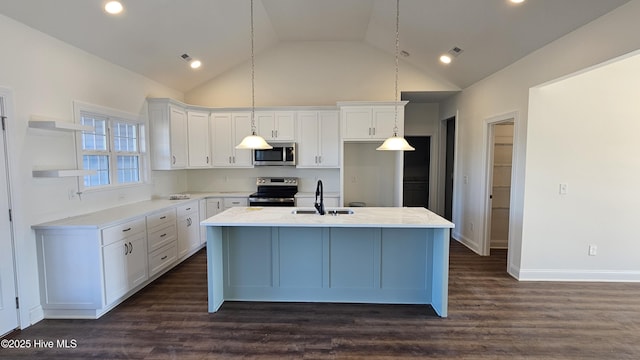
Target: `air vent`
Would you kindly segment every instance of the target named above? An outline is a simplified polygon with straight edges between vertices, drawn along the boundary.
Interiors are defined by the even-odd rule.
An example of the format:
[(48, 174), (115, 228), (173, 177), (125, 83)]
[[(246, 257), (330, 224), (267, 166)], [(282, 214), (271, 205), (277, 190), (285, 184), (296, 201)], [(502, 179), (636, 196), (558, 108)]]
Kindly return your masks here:
[(457, 47), (454, 47), (448, 51), (448, 54), (453, 55), (451, 56), (456, 57), (462, 53), (463, 51), (462, 49), (456, 46)]
[(180, 56), (183, 60), (184, 60), (188, 62), (189, 62), (193, 59), (186, 53), (185, 53)]

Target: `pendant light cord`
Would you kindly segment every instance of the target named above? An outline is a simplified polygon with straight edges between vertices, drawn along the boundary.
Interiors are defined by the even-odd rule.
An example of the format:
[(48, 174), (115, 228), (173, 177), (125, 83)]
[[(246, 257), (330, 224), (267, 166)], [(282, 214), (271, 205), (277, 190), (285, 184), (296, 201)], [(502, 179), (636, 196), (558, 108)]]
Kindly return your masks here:
[(396, 16), (395, 49), (395, 94), (394, 92), (395, 100), (395, 108), (394, 129), (393, 127), (394, 136), (397, 136), (398, 130), (398, 85), (399, 63), (399, 4), (400, 0), (396, 0)]
[(250, 21), (251, 25), (250, 29), (251, 43), (251, 95), (252, 99), (251, 112), (251, 131), (252, 135), (256, 135), (255, 114), (255, 74), (254, 43), (254, 7), (253, 5), (254, 1), (250, 0)]

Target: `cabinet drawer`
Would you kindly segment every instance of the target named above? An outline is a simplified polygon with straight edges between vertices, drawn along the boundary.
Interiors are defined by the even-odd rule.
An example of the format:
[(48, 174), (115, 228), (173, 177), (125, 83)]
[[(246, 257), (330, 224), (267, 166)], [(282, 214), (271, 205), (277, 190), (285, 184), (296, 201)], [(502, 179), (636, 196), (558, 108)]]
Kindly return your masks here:
[(172, 264), (177, 260), (177, 245), (173, 243), (162, 248), (150, 254), (149, 255), (149, 273), (151, 277), (156, 274), (160, 271), (166, 268)]
[(145, 225), (145, 219), (141, 217), (121, 224), (106, 228), (102, 230), (102, 245), (104, 246), (131, 236), (137, 234), (146, 230)]
[(176, 241), (177, 237), (176, 223), (174, 222), (167, 226), (148, 233), (148, 250), (150, 253), (158, 249), (167, 244)]
[(165, 224), (169, 224), (171, 223), (175, 224), (176, 218), (176, 212), (175, 208), (171, 208), (171, 209), (160, 212), (150, 215), (146, 216), (147, 222), (147, 229), (151, 229), (158, 226)]
[(177, 207), (177, 217), (180, 218), (198, 211), (199, 209), (197, 200), (193, 202), (190, 202), (186, 204), (181, 205)]
[(225, 209), (233, 207), (246, 206), (248, 206), (248, 198), (224, 198), (223, 202), (224, 206)]

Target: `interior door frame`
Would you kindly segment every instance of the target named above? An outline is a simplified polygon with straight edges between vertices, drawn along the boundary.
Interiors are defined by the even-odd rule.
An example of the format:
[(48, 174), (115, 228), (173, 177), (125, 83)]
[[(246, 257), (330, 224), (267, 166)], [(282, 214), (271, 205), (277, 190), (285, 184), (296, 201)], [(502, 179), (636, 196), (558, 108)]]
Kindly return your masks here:
[[(11, 120), (15, 120), (15, 114), (13, 110), (13, 91), (4, 87), (0, 87), (0, 96), (3, 100), (1, 104), (0, 115), (4, 116), (9, 120), (5, 122), (6, 127), (2, 135), (4, 138), (4, 152), (5, 158), (0, 160), (4, 162), (6, 173), (7, 199), (11, 215), (12, 221), (9, 221), (9, 228), (13, 268), (13, 282), (16, 297), (19, 297), (18, 266), (18, 251), (15, 239), (16, 238), (14, 224), (16, 219), (16, 215), (12, 205), (16, 203), (12, 191), (12, 180), (13, 176), (11, 158), (11, 137), (9, 133), (11, 127), (7, 125)], [(20, 309), (16, 308), (16, 322), (17, 328), (21, 328), (21, 314)]]
[(484, 124), (484, 173), (483, 180), (484, 198), (483, 227), (480, 247), (482, 256), (490, 256), (491, 234), (491, 227), (492, 185), (493, 165), (494, 125), (505, 123), (513, 122), (514, 126), (513, 146), (512, 155), (512, 167), (511, 172), (509, 220), (508, 243), (507, 247), (509, 251), (513, 237), (514, 201), (515, 185), (514, 187), (516, 155), (518, 123), (518, 111), (513, 111), (485, 119)]

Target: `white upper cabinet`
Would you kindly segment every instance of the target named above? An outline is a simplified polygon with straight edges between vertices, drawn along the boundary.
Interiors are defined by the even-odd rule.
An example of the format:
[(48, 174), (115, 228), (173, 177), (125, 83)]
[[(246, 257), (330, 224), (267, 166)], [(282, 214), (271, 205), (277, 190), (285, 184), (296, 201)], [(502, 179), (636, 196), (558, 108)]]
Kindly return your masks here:
[(243, 138), (251, 133), (251, 112), (236, 112), (232, 113), (228, 112), (219, 113), (213, 112), (210, 117), (210, 125), (212, 144), (212, 163), (214, 167), (252, 167), (252, 154), (251, 150), (243, 149), (235, 149), (235, 146), (241, 142)]
[(151, 169), (158, 170), (183, 169), (187, 167), (188, 163), (187, 132), (187, 115), (185, 109), (175, 104), (171, 104), (168, 99), (149, 99), (150, 148), (151, 150)]
[[(359, 140), (363, 141), (374, 140), (383, 140), (393, 135), (393, 130), (395, 126), (395, 118), (396, 106), (391, 103), (366, 105), (362, 103), (358, 103), (354, 105), (347, 103), (340, 103), (342, 124), (342, 139), (350, 141)], [(397, 127), (399, 136), (404, 134), (404, 106), (407, 102), (400, 102), (397, 109), (398, 113)]]
[(298, 114), (298, 163), (297, 167), (301, 168), (318, 167), (327, 167), (332, 168), (339, 167), (340, 157), (339, 115), (338, 111), (326, 110), (320, 111), (299, 111)]
[(295, 111), (259, 111), (254, 115), (256, 116), (257, 132), (260, 135), (268, 141), (295, 141)]
[(209, 123), (209, 113), (200, 111), (187, 111), (187, 118), (188, 144), (188, 166), (191, 168), (206, 168), (211, 167), (211, 153)]

